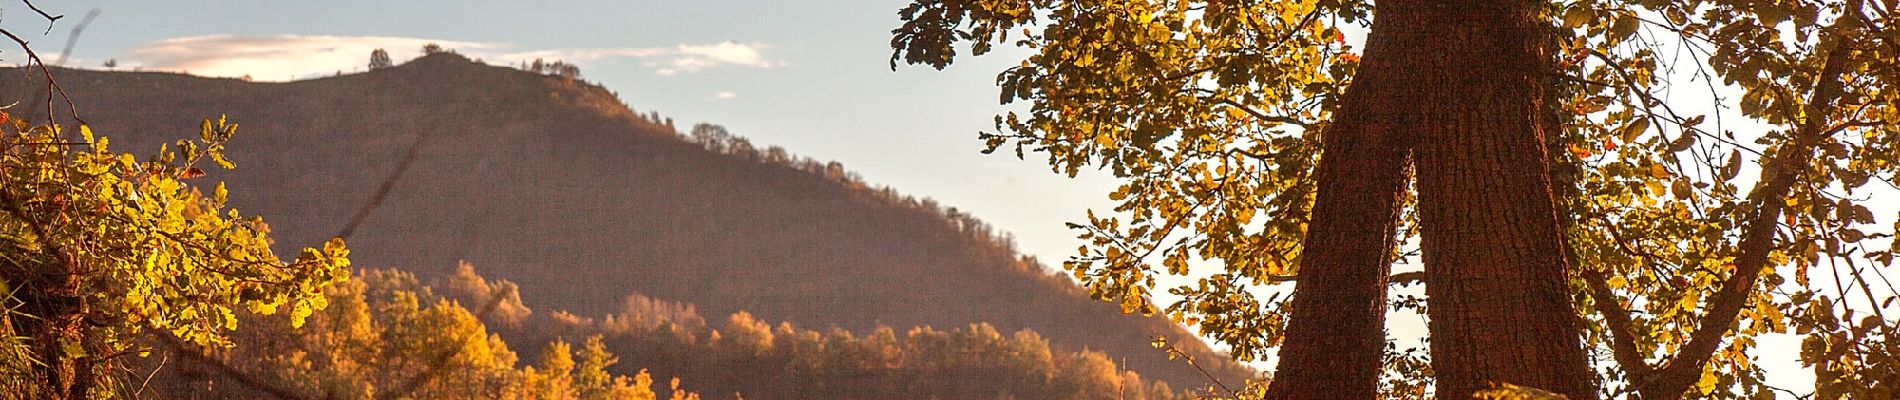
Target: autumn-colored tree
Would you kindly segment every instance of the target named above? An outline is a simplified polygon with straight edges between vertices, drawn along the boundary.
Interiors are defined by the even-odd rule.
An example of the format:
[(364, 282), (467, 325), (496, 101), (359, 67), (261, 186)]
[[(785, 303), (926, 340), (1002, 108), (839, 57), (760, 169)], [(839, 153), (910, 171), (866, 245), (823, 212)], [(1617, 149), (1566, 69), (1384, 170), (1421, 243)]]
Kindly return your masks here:
[(242, 217), (225, 205), (228, 194), (220, 183), (207, 196), (185, 181), (204, 175), (199, 166), (212, 163), (231, 168), (222, 150), (236, 132), (236, 125), (205, 120), (196, 140), (181, 140), (145, 160), (111, 150), (106, 137), (96, 137), (88, 126), (80, 125), (75, 132), (58, 125), (36, 125), (0, 114), (5, 126), (0, 136), (0, 281), (7, 288), (3, 335), (23, 338), (22, 358), (5, 359), (9, 370), (25, 371), (31, 376), (7, 380), (8, 391), (49, 399), (86, 398), (108, 388), (100, 386), (119, 357), (144, 351), (133, 339), (144, 334), (170, 335), (198, 345), (227, 346), (225, 332), (237, 327), (236, 312), (246, 309), (267, 314), (285, 310), (294, 325), (328, 303), (319, 289), (348, 277), (347, 251), (339, 239), (318, 248), (304, 248), (295, 261), (282, 262), (270, 251), (267, 227), (260, 218)]
[[(578, 348), (559, 338), (547, 344), (536, 365), (517, 367), (518, 357), (499, 336), (490, 333), (474, 312), (436, 293), (409, 273), (389, 270), (365, 270), (359, 278), (333, 286), (326, 291), (333, 306), (310, 317), (301, 328), (250, 313), (239, 313), (248, 328), (231, 336), (232, 348), (208, 352), (189, 348), (165, 353), (172, 363), (147, 362), (139, 372), (151, 375), (153, 391), (167, 396), (209, 394), (231, 397), (256, 397), (348, 399), (423, 398), (492, 398), (565, 399), (578, 398), (657, 399), (653, 380), (645, 374), (622, 375), (608, 371), (620, 358), (609, 351), (599, 335), (589, 336)], [(672, 387), (679, 397), (693, 397), (675, 382)]]
[[(1896, 321), (1881, 312), (1899, 292), (1879, 278), (1891, 257), (1889, 230), (1874, 228), (1867, 182), (1893, 182), (1895, 50), (1892, 2), (1565, 1), (1554, 4), (1483, 5), (1475, 14), (1448, 4), (1380, 3), (1376, 13), (1366, 2), (1032, 1), (919, 1), (902, 10), (892, 61), (947, 66), (964, 40), (976, 55), (1013, 40), (1034, 53), (999, 76), (1003, 101), (1028, 100), (1027, 110), (997, 116), (997, 131), (981, 135), (992, 146), (1045, 152), (1060, 172), (1098, 166), (1122, 178), (1116, 215), (1090, 215), (1083, 254), (1065, 264), (1098, 295), (1144, 312), (1157, 274), (1188, 275), (1192, 259), (1216, 261), (1219, 269), (1171, 292), (1183, 297), (1166, 312), (1250, 358), (1283, 343), (1281, 385), (1327, 385), (1343, 374), (1358, 389), (1385, 364), (1388, 397), (1420, 397), (1432, 392), (1410, 356), (1384, 351), (1384, 363), (1367, 362), (1368, 345), (1382, 342), (1365, 322), (1377, 322), (1392, 242), (1378, 233), (1396, 231), (1402, 241), (1424, 232), (1429, 300), (1393, 303), (1401, 309), (1431, 304), (1435, 367), (1451, 359), (1485, 358), (1476, 376), (1436, 367), (1438, 396), (1460, 397), (1502, 357), (1545, 357), (1515, 346), (1444, 353), (1440, 342), (1525, 337), (1511, 315), (1468, 314), (1460, 332), (1441, 331), (1458, 288), (1527, 279), (1481, 268), (1445, 273), (1447, 246), (1491, 246), (1466, 240), (1515, 240), (1517, 235), (1492, 230), (1499, 222), (1545, 230), (1542, 216), (1557, 212), (1568, 251), (1545, 242), (1479, 257), (1531, 256), (1526, 293), (1490, 299), (1540, 302), (1544, 327), (1578, 319), (1548, 314), (1575, 298), (1588, 304), (1586, 344), (1616, 355), (1618, 367), (1603, 373), (1601, 393), (1578, 393), (1575, 384), (1555, 389), (1574, 397), (1741, 397), (1767, 394), (1750, 354), (1756, 333), (1793, 331), (1810, 336), (1801, 357), (1819, 369), (1817, 391), (1828, 396), (1882, 397), (1898, 372), (1883, 350)], [(1388, 216), (1394, 178), (1403, 172), (1391, 160), (1405, 155), (1357, 132), (1396, 131), (1417, 143), (1419, 221)], [(1671, 99), (1671, 72), (1701, 80), (1718, 96), (1732, 94), (1742, 116), (1765, 127), (1722, 125), (1722, 104)], [(1411, 64), (1400, 78), (1373, 78), (1405, 58), (1382, 54), (1381, 41), (1407, 32), (1440, 34), (1404, 43), (1442, 63)], [(1459, 201), (1537, 195), (1536, 175), (1546, 173), (1558, 208), (1459, 208)], [(1284, 370), (1301, 347), (1352, 353), (1318, 357), (1308, 372), (1352, 356), (1348, 371), (1301, 375)], [(1335, 313), (1347, 337), (1314, 339), (1289, 312)], [(1456, 163), (1460, 150), (1474, 157), (1523, 158), (1533, 162), (1465, 170)], [(1512, 178), (1529, 184), (1455, 184), (1467, 171)], [(1363, 57), (1347, 45), (1343, 31), (1371, 30)], [(1808, 279), (1810, 270), (1823, 265), (1840, 277), (1829, 287)], [(1447, 72), (1497, 80), (1435, 85)], [(1294, 300), (1260, 288), (1298, 280)], [(1406, 97), (1413, 100), (1354, 113), (1355, 104)], [(1354, 158), (1385, 169), (1328, 169)], [(1446, 213), (1462, 213), (1469, 226), (1439, 224)], [(1414, 114), (1368, 120), (1353, 116), (1374, 112)], [(1740, 178), (1751, 162), (1763, 171), (1753, 182)], [(1442, 134), (1459, 123), (1480, 127), (1450, 136)], [(1465, 229), (1495, 238), (1444, 236)], [(1475, 258), (1451, 264), (1489, 264)]]

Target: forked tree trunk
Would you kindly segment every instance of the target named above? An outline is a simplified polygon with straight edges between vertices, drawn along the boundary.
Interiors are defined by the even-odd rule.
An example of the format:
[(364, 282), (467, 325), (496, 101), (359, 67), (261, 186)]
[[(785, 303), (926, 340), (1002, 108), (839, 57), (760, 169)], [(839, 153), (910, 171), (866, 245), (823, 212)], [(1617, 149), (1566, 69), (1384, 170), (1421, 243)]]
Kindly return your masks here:
[(1402, 64), (1406, 59), (1382, 56), (1395, 49), (1380, 40), (1380, 29), (1376, 25), (1353, 84), (1347, 88), (1333, 124), (1325, 129), (1316, 177), (1317, 193), (1303, 247), (1290, 317), (1276, 375), (1268, 393), (1268, 399), (1376, 399), (1385, 341), (1384, 326), (1387, 276), (1396, 251), (1395, 231), (1407, 182), (1409, 143), (1417, 103), (1401, 80), (1416, 66)]
[(1545, 138), (1552, 126), (1543, 117), (1550, 52), (1536, 2), (1386, 0), (1379, 3), (1362, 62), (1326, 137), (1317, 180), (1319, 188), (1278, 374), (1268, 397), (1276, 399), (1375, 399), (1383, 344), (1384, 289), (1395, 244), (1393, 239), (1408, 152), (1417, 162), (1436, 389), (1439, 398), (1462, 399), (1496, 382), (1541, 388), (1578, 399), (1595, 398), (1595, 380), (1580, 342), (1581, 325), (1568, 296), (1566, 255), (1549, 182)]
[(1578, 399), (1596, 398), (1596, 379), (1581, 343), (1581, 321), (1569, 296), (1566, 252), (1548, 173), (1547, 139), (1556, 129), (1544, 115), (1551, 71), (1550, 28), (1539, 16), (1541, 3), (1523, 0), (1493, 1), (1465, 0), (1439, 1), (1381, 0), (1377, 17), (1413, 46), (1411, 54), (1432, 67), (1408, 75), (1410, 85), (1423, 93), (1421, 127), (1416, 148), (1423, 259), (1426, 269), (1432, 355), (1438, 398), (1463, 399), (1496, 382), (1539, 388)]

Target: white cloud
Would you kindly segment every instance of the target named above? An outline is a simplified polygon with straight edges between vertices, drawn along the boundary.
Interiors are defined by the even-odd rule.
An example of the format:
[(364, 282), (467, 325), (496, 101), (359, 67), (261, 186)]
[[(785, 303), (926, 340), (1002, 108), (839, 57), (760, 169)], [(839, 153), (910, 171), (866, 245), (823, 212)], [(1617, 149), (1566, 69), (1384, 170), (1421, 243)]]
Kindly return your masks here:
[(767, 59), (763, 54), (763, 50), (771, 46), (755, 43), (740, 43), (728, 41), (709, 45), (677, 45), (669, 48), (661, 47), (633, 48), (571, 48), (539, 50), (501, 54), (497, 59), (520, 60), (539, 58), (549, 60), (565, 60), (569, 62), (582, 62), (608, 58), (630, 58), (647, 59), (641, 65), (653, 68), (655, 73), (661, 75), (675, 75), (681, 73), (690, 73), (717, 66), (732, 66), (758, 68), (770, 68), (782, 66), (782, 62)]
[(658, 75), (672, 75), (723, 66), (770, 68), (783, 64), (765, 57), (762, 51), (770, 46), (727, 41), (708, 45), (678, 45), (670, 47), (572, 48), (521, 50), (510, 44), (399, 37), (307, 35), (252, 36), (210, 35), (168, 39), (147, 43), (133, 48), (120, 60), (123, 68), (187, 72), (200, 76), (234, 77), (248, 76), (261, 81), (293, 80), (360, 70), (367, 64), (369, 52), (385, 48), (396, 61), (419, 57), (423, 44), (434, 43), (471, 57), (511, 63), (539, 58), (550, 62), (558, 60), (583, 65), (591, 61), (615, 58), (640, 59)]
[(733, 92), (729, 91), (720, 91), (711, 95), (708, 99), (715, 100), (727, 100), (736, 98), (737, 94)]
[(366, 66), (370, 52), (376, 49), (386, 49), (394, 59), (405, 60), (420, 54), (422, 45), (436, 43), (446, 48), (476, 51), (498, 47), (494, 44), (415, 38), (364, 36), (288, 35), (256, 37), (223, 35), (207, 35), (160, 40), (135, 47), (121, 61), (125, 67), (140, 67), (150, 70), (179, 71), (204, 76), (229, 77), (251, 76), (258, 80), (272, 81), (298, 79), (360, 69)]

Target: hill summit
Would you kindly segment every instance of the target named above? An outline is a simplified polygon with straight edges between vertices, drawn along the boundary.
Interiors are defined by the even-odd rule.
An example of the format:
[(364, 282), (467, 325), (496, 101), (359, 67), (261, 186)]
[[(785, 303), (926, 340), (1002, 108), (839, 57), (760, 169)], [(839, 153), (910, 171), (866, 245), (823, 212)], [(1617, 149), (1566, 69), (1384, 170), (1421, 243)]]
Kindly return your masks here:
[[(835, 163), (821, 163), (710, 131), (684, 135), (661, 118), (642, 116), (605, 89), (574, 79), (482, 64), (446, 52), (366, 73), (284, 83), (259, 83), (166, 73), (57, 70), (53, 72), (94, 130), (112, 138), (116, 150), (148, 153), (166, 142), (195, 133), (200, 120), (225, 115), (242, 126), (228, 152), (239, 169), (214, 172), (201, 182), (227, 181), (235, 207), (268, 218), (279, 243), (316, 243), (345, 231), (357, 266), (405, 268), (426, 277), (448, 277), (461, 259), (481, 266), (484, 275), (513, 281), (536, 310), (566, 310), (582, 316), (611, 313), (632, 293), (696, 304), (702, 313), (716, 316), (744, 310), (763, 319), (862, 332), (881, 325), (956, 327), (986, 321), (1002, 332), (1033, 328), (1059, 349), (1093, 349), (1125, 361), (1128, 368), (1181, 387), (1206, 386), (1208, 376), (1148, 345), (1154, 335), (1166, 337), (1231, 386), (1250, 371), (1213, 353), (1179, 326), (1164, 319), (1120, 314), (1116, 305), (1092, 300), (1070, 280), (1019, 254), (986, 225), (965, 213), (859, 181)], [(0, 94), (35, 99), (45, 82), (16, 70), (0, 83)], [(348, 225), (361, 212), (360, 225)]]

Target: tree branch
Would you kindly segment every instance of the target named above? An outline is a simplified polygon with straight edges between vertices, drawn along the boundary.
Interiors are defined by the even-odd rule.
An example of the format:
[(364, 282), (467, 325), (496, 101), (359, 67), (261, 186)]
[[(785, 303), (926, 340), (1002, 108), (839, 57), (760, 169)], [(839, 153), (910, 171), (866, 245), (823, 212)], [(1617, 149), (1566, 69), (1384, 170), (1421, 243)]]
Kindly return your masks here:
[[(1708, 312), (1680, 351), (1661, 368), (1654, 380), (1638, 389), (1648, 399), (1678, 398), (1692, 386), (1739, 316), (1768, 261), (1768, 256), (1775, 248), (1773, 241), (1785, 204), (1783, 199), (1797, 182), (1805, 165), (1814, 154), (1813, 147), (1826, 138), (1826, 112), (1843, 92), (1843, 77), (1852, 51), (1850, 39), (1844, 39), (1828, 52), (1807, 106), (1806, 114), (1793, 141), (1783, 146), (1770, 161), (1776, 168), (1764, 168), (1761, 182), (1749, 196), (1755, 213), (1744, 229), (1734, 272), (1723, 284), (1707, 305)], [(1851, 22), (1854, 18), (1842, 18), (1834, 27)]]
[(1630, 312), (1621, 305), (1620, 301), (1608, 285), (1602, 272), (1592, 268), (1578, 266), (1585, 280), (1592, 302), (1597, 312), (1603, 315), (1611, 335), (1610, 343), (1614, 359), (1628, 376), (1627, 380), (1640, 384), (1649, 380), (1653, 371), (1646, 361), (1642, 353), (1635, 347), (1636, 339), (1631, 328)]

